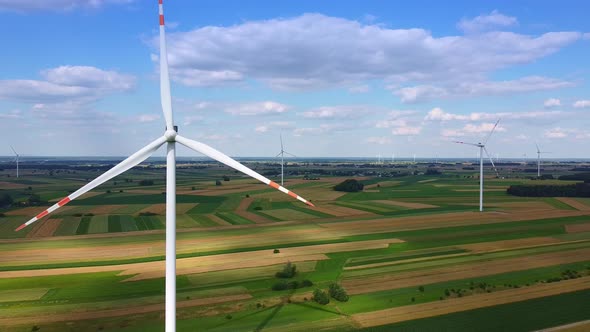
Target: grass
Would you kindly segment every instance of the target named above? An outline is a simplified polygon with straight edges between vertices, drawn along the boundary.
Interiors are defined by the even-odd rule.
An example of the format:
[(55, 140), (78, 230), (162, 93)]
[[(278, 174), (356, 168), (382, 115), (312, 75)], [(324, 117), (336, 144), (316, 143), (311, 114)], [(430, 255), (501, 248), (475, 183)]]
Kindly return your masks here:
[(293, 209), (289, 208), (285, 208), (283, 209), (263, 210), (259, 212), (272, 217), (276, 218), (280, 220), (289, 220), (310, 219), (317, 218), (317, 216), (308, 213)]
[(89, 234), (106, 233), (108, 232), (108, 225), (109, 227), (108, 217), (110, 216), (104, 215), (93, 216), (92, 218), (89, 225), (88, 232)]
[(61, 222), (58, 228), (54, 234), (54, 236), (66, 236), (75, 235), (79, 226), (81, 218), (75, 217), (63, 217)]
[(76, 235), (81, 235), (88, 234), (91, 218), (92, 217), (82, 217), (79, 223), (78, 227), (76, 231)]
[(487, 332), (506, 331), (529, 331), (542, 329), (590, 319), (590, 301), (586, 300), (590, 297), (590, 290), (575, 292), (506, 304), (432, 317), (359, 330), (367, 332), (404, 331), (477, 331)]
[(155, 216), (137, 216), (135, 218), (138, 230), (147, 230), (160, 229), (164, 229), (165, 227), (160, 220), (160, 219)]
[(219, 212), (215, 214), (215, 215), (228, 222), (232, 224), (233, 225), (241, 225), (252, 224), (255, 223), (251, 221), (241, 216), (240, 216), (233, 212)]

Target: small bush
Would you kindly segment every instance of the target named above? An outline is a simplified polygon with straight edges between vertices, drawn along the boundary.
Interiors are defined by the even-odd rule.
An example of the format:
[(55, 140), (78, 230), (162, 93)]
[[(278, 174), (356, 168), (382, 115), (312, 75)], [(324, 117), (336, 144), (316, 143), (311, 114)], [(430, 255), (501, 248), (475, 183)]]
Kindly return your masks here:
[(94, 214), (92, 213), (88, 213), (84, 214), (84, 216), (94, 216)]
[(231, 314), (229, 314), (224, 317), (228, 320), (231, 320), (233, 318)]
[(341, 302), (347, 302), (349, 298), (349, 297), (345, 290), (339, 284), (335, 283), (331, 283), (329, 286), (329, 295), (333, 298)]
[(313, 301), (319, 304), (325, 305), (329, 303), (330, 301), (328, 294), (326, 292), (319, 289), (316, 289), (313, 294)]
[(309, 287), (313, 286), (313, 282), (307, 279), (306, 279), (302, 281), (301, 286), (302, 287)]
[(222, 184), (220, 180), (216, 180), (215, 185), (217, 186), (221, 186)]
[(355, 192), (362, 191), (364, 187), (364, 184), (354, 179), (348, 179), (333, 187), (334, 190), (336, 191), (351, 192)]
[(279, 281), (272, 286), (272, 290), (276, 291), (280, 291), (288, 289), (289, 287), (288, 283), (285, 281)]
[(254, 206), (254, 210), (259, 211), (264, 209), (260, 206), (256, 206), (255, 208)]
[(151, 212), (147, 211), (149, 212), (141, 212), (140, 211), (139, 216), (154, 216), (158, 214)]
[(291, 278), (295, 276), (296, 272), (296, 265), (291, 263), (292, 262), (288, 262), (284, 267), (282, 271), (277, 272), (275, 275), (278, 278)]
[(273, 253), (276, 254), (280, 253), (280, 250), (279, 249), (275, 249), (274, 248)]

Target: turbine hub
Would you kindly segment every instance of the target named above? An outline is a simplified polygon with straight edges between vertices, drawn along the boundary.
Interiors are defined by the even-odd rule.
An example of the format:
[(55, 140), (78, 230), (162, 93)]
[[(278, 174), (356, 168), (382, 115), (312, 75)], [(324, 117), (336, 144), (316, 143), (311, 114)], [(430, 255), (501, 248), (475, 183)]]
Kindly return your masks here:
[(164, 135), (165, 137), (168, 142), (175, 142), (175, 139), (177, 135), (177, 132), (174, 130), (166, 130)]

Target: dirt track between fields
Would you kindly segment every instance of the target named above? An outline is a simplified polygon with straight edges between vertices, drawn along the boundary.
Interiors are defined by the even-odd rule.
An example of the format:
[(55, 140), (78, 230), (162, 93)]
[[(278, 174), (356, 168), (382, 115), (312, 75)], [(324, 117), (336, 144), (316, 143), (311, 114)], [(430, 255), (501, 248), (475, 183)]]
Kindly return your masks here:
[(238, 206), (235, 211), (236, 214), (242, 217), (252, 221), (258, 224), (271, 223), (272, 221), (264, 217), (254, 213), (247, 211), (247, 210), (250, 205), (254, 200), (254, 198), (250, 197), (241, 200), (240, 204)]
[(431, 208), (435, 208), (439, 206), (428, 204), (418, 203), (408, 202), (389, 200), (378, 200), (373, 202), (390, 205), (403, 207), (411, 209), (418, 209)]
[(562, 252), (548, 253), (523, 257), (504, 259), (497, 259), (489, 261), (483, 261), (471, 263), (465, 263), (422, 270), (404, 272), (402, 271), (390, 274), (368, 275), (348, 278), (343, 280), (342, 284), (350, 294), (360, 294), (392, 289), (431, 284), (446, 281), (482, 277), (488, 275), (524, 270), (583, 261), (587, 261), (590, 256), (590, 249), (586, 248)]
[(590, 205), (587, 205), (579, 201), (574, 198), (568, 197), (556, 197), (556, 199), (578, 210), (583, 211), (590, 211)]
[(27, 233), (26, 238), (31, 238), (52, 237), (55, 232), (61, 223), (62, 219), (49, 219), (44, 221), (36, 223), (33, 227), (29, 233)]
[(489, 293), (476, 294), (460, 298), (455, 298), (421, 304), (400, 307), (351, 315), (352, 319), (360, 327), (370, 327), (435, 316), (480, 308), (521, 301), (565, 293), (573, 292), (590, 288), (590, 277), (575, 279), (546, 284), (539, 284), (528, 287), (516, 289), (511, 289)]
[[(10, 326), (30, 324), (48, 323), (66, 321), (72, 321), (101, 318), (133, 315), (160, 311), (164, 312), (164, 303), (140, 306), (136, 306), (112, 309), (105, 310), (72, 312), (65, 314), (57, 314), (41, 316), (37, 315), (33, 317), (0, 318), (0, 326)], [(231, 295), (182, 301), (177, 301), (177, 308), (183, 308), (208, 305), (243, 300), (250, 299), (252, 295), (246, 294), (238, 294), (236, 295)]]
[(582, 224), (577, 224), (565, 225), (565, 230), (566, 228), (567, 233), (589, 232), (590, 232), (590, 223), (584, 223)]

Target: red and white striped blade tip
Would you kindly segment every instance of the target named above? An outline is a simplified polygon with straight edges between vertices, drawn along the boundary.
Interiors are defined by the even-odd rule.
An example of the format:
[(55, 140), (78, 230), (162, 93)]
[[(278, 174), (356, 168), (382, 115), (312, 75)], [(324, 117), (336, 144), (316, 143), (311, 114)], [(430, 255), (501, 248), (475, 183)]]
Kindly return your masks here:
[(20, 225), (17, 229), (16, 227), (15, 232), (17, 232), (21, 230), (27, 226), (26, 224), (24, 224)]
[(312, 203), (308, 201), (306, 201), (306, 204), (312, 207), (314, 207), (316, 206)]

